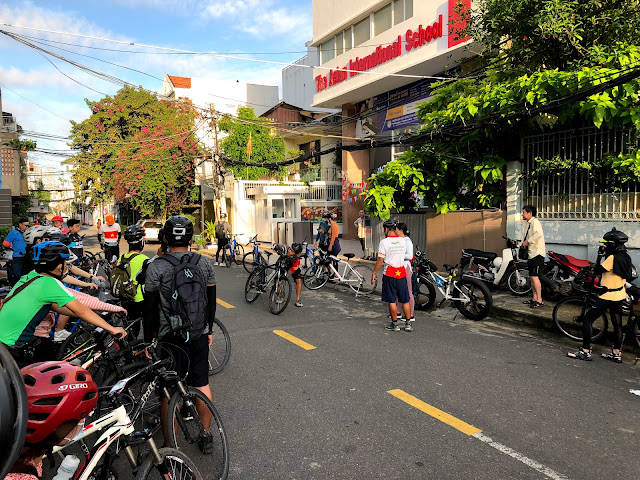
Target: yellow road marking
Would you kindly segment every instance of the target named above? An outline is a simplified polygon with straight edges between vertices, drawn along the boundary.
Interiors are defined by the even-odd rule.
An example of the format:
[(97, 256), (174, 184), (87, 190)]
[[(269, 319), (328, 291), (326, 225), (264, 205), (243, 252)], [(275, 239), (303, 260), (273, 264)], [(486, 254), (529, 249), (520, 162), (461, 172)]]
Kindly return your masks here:
[(218, 298), (217, 297), (216, 302), (219, 304), (224, 307), (228, 309), (232, 309), (236, 308), (232, 305)]
[(465, 422), (454, 417), (447, 413), (436, 408), (399, 389), (396, 389), (386, 392), (423, 412), (464, 433), (469, 436), (480, 433), (483, 431)]
[(293, 343), (306, 350), (311, 350), (316, 348), (316, 347), (292, 335), (291, 335), (284, 331), (280, 330), (274, 330), (273, 333)]

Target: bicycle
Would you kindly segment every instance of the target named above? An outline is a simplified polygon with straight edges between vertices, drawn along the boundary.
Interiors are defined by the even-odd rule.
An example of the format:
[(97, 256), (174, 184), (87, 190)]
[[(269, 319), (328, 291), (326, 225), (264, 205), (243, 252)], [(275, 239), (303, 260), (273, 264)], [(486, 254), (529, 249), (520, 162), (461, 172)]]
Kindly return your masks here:
[[(573, 340), (583, 341), (583, 318), (597, 300), (597, 295), (592, 288), (586, 288), (581, 296), (573, 296), (562, 299), (554, 307), (552, 316), (556, 326), (564, 335)], [(622, 310), (623, 320), (626, 315), (627, 320), (626, 325), (622, 325), (623, 331), (623, 343), (628, 334), (636, 347), (640, 349), (640, 325), (633, 308), (640, 304), (640, 288), (633, 286), (626, 289), (628, 297), (623, 302)], [(608, 312), (603, 312), (592, 324), (591, 344), (606, 337), (609, 321)], [(582, 272), (580, 272), (574, 283), (578, 289)]]
[(249, 276), (245, 285), (245, 300), (249, 303), (255, 302), (260, 295), (271, 288), (269, 299), (269, 309), (272, 314), (277, 315), (283, 312), (286, 308), (290, 300), (292, 287), (290, 279), (288, 278), (286, 265), (287, 257), (283, 247), (278, 245), (273, 247), (280, 256), (274, 265), (259, 265)]
[[(257, 265), (266, 265), (269, 263), (267, 259), (264, 258), (258, 247), (257, 243), (257, 239), (258, 235), (257, 234), (245, 245), (248, 246), (253, 244), (252, 250), (245, 253), (242, 258), (242, 263), (245, 270), (250, 273), (254, 270)], [(271, 252), (264, 252), (269, 256), (271, 255)]]
[(240, 234), (234, 234), (232, 240), (224, 247), (223, 252), (223, 257), (226, 267), (230, 268), (232, 262), (239, 264), (244, 255), (244, 250), (242, 246), (237, 242), (236, 237)]
[[(350, 259), (355, 257), (355, 254), (349, 253), (344, 254), (346, 261), (334, 256), (323, 250), (319, 250), (319, 254), (315, 259), (314, 264), (307, 269), (303, 275), (303, 283), (309, 290), (316, 290), (324, 286), (333, 274), (337, 282), (346, 284), (355, 292), (356, 296), (361, 295), (365, 295), (374, 292), (377, 286), (377, 279), (375, 283), (370, 282), (373, 274), (373, 269), (366, 265), (359, 264), (354, 266), (350, 263)], [(333, 264), (334, 260), (339, 263), (343, 263), (344, 267), (341, 274), (338, 269)]]
[[(176, 477), (187, 480), (204, 479), (193, 462), (185, 453), (173, 448), (157, 448), (151, 430), (136, 431), (132, 420), (119, 397), (119, 393), (123, 391), (130, 379), (126, 379), (113, 386), (99, 388), (99, 392), (108, 392), (106, 398), (114, 406), (112, 410), (85, 427), (65, 445), (54, 447), (53, 454), (79, 442), (87, 459), (76, 472), (74, 478), (80, 480), (100, 478), (118, 478), (112, 466), (120, 450), (124, 451), (133, 471), (137, 471), (136, 479), (155, 478), (154, 472), (161, 478), (172, 479)], [(132, 447), (146, 442), (150, 450), (141, 462), (138, 461)], [(90, 451), (84, 442), (85, 438), (94, 433), (104, 430)], [(140, 403), (134, 410), (134, 415), (142, 409), (144, 403)], [(103, 457), (105, 462), (100, 463)]]
[[(207, 457), (214, 460), (208, 463), (208, 478), (225, 479), (228, 475), (229, 461), (227, 437), (220, 415), (210, 399), (202, 392), (196, 388), (188, 387), (177, 374), (168, 368), (174, 361), (171, 356), (163, 359), (158, 359), (157, 350), (163, 344), (155, 341), (146, 348), (152, 359), (151, 363), (146, 359), (124, 365), (122, 369), (105, 380), (105, 385), (120, 385), (119, 394), (126, 396), (127, 404), (120, 400), (123, 406), (129, 405), (130, 412), (130, 423), (140, 422), (152, 426), (154, 431), (159, 430), (159, 401), (151, 402), (151, 407), (146, 406), (155, 392), (159, 391), (161, 398), (168, 400), (168, 408), (166, 420), (167, 435), (170, 447), (183, 451), (194, 446), (201, 434), (214, 435), (214, 452)], [(208, 430), (204, 425), (196, 407), (196, 400), (200, 400), (211, 416), (211, 424)], [(104, 411), (104, 406), (100, 399), (96, 411)], [(120, 341), (121, 349), (131, 348), (123, 346)]]
[(436, 265), (420, 250), (416, 250), (415, 255), (417, 262), (417, 271), (418, 293), (414, 292), (415, 304), (417, 308), (424, 309), (430, 308), (435, 303), (436, 287), (443, 297), (436, 307), (440, 307), (448, 299), (466, 318), (476, 321), (486, 318), (491, 312), (493, 305), (493, 300), (488, 287), (481, 282), (461, 275), (457, 271), (458, 265), (443, 264), (447, 272), (447, 277), (438, 274)]

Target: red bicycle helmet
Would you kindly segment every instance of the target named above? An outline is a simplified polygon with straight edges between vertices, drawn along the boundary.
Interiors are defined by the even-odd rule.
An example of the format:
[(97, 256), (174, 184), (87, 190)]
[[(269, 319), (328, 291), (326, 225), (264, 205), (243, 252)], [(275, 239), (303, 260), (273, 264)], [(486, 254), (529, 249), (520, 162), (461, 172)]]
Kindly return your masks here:
[(43, 441), (60, 426), (67, 421), (74, 421), (78, 422), (88, 416), (95, 406), (98, 399), (98, 388), (89, 372), (80, 366), (60, 361), (52, 361), (33, 364), (25, 367), (21, 370), (27, 393), (28, 411), (27, 430), (24, 443), (35, 445)]

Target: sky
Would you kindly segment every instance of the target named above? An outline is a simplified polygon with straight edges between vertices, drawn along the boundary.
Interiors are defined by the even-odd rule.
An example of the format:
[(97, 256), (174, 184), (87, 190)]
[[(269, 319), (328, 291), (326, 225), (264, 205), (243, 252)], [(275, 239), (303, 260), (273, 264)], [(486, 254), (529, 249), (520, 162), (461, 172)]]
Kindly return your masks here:
[[(160, 91), (164, 74), (204, 79), (210, 84), (210, 102), (215, 105), (225, 102), (229, 85), (238, 82), (281, 86), (281, 65), (227, 59), (214, 56), (171, 54), (163, 51), (84, 38), (25, 29), (16, 26), (72, 33), (123, 41), (200, 52), (211, 52), (279, 62), (292, 62), (306, 55), (305, 43), (312, 38), (312, 0), (149, 0), (17, 1), (0, 0), (0, 30), (29, 37), (29, 41), (47, 42), (36, 45), (76, 62), (153, 91)], [(2, 110), (13, 114), (24, 130), (64, 136), (68, 136), (71, 120), (78, 122), (87, 118), (91, 112), (84, 99), (95, 101), (107, 94), (115, 94), (120, 86), (95, 77), (59, 59), (43, 54), (0, 33), (0, 88), (2, 92)], [(28, 157), (43, 166), (58, 167), (61, 158), (33, 152)], [(63, 141), (36, 139), (40, 148), (61, 150), (67, 148)]]

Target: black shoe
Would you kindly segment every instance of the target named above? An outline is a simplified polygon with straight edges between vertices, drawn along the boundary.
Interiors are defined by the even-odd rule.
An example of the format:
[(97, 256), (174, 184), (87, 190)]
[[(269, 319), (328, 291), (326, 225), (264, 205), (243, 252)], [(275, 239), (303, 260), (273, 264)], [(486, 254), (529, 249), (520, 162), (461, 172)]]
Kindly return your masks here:
[(214, 449), (213, 446), (213, 438), (211, 434), (207, 434), (203, 436), (199, 436), (198, 441), (198, 446), (202, 454), (208, 455), (212, 454)]

